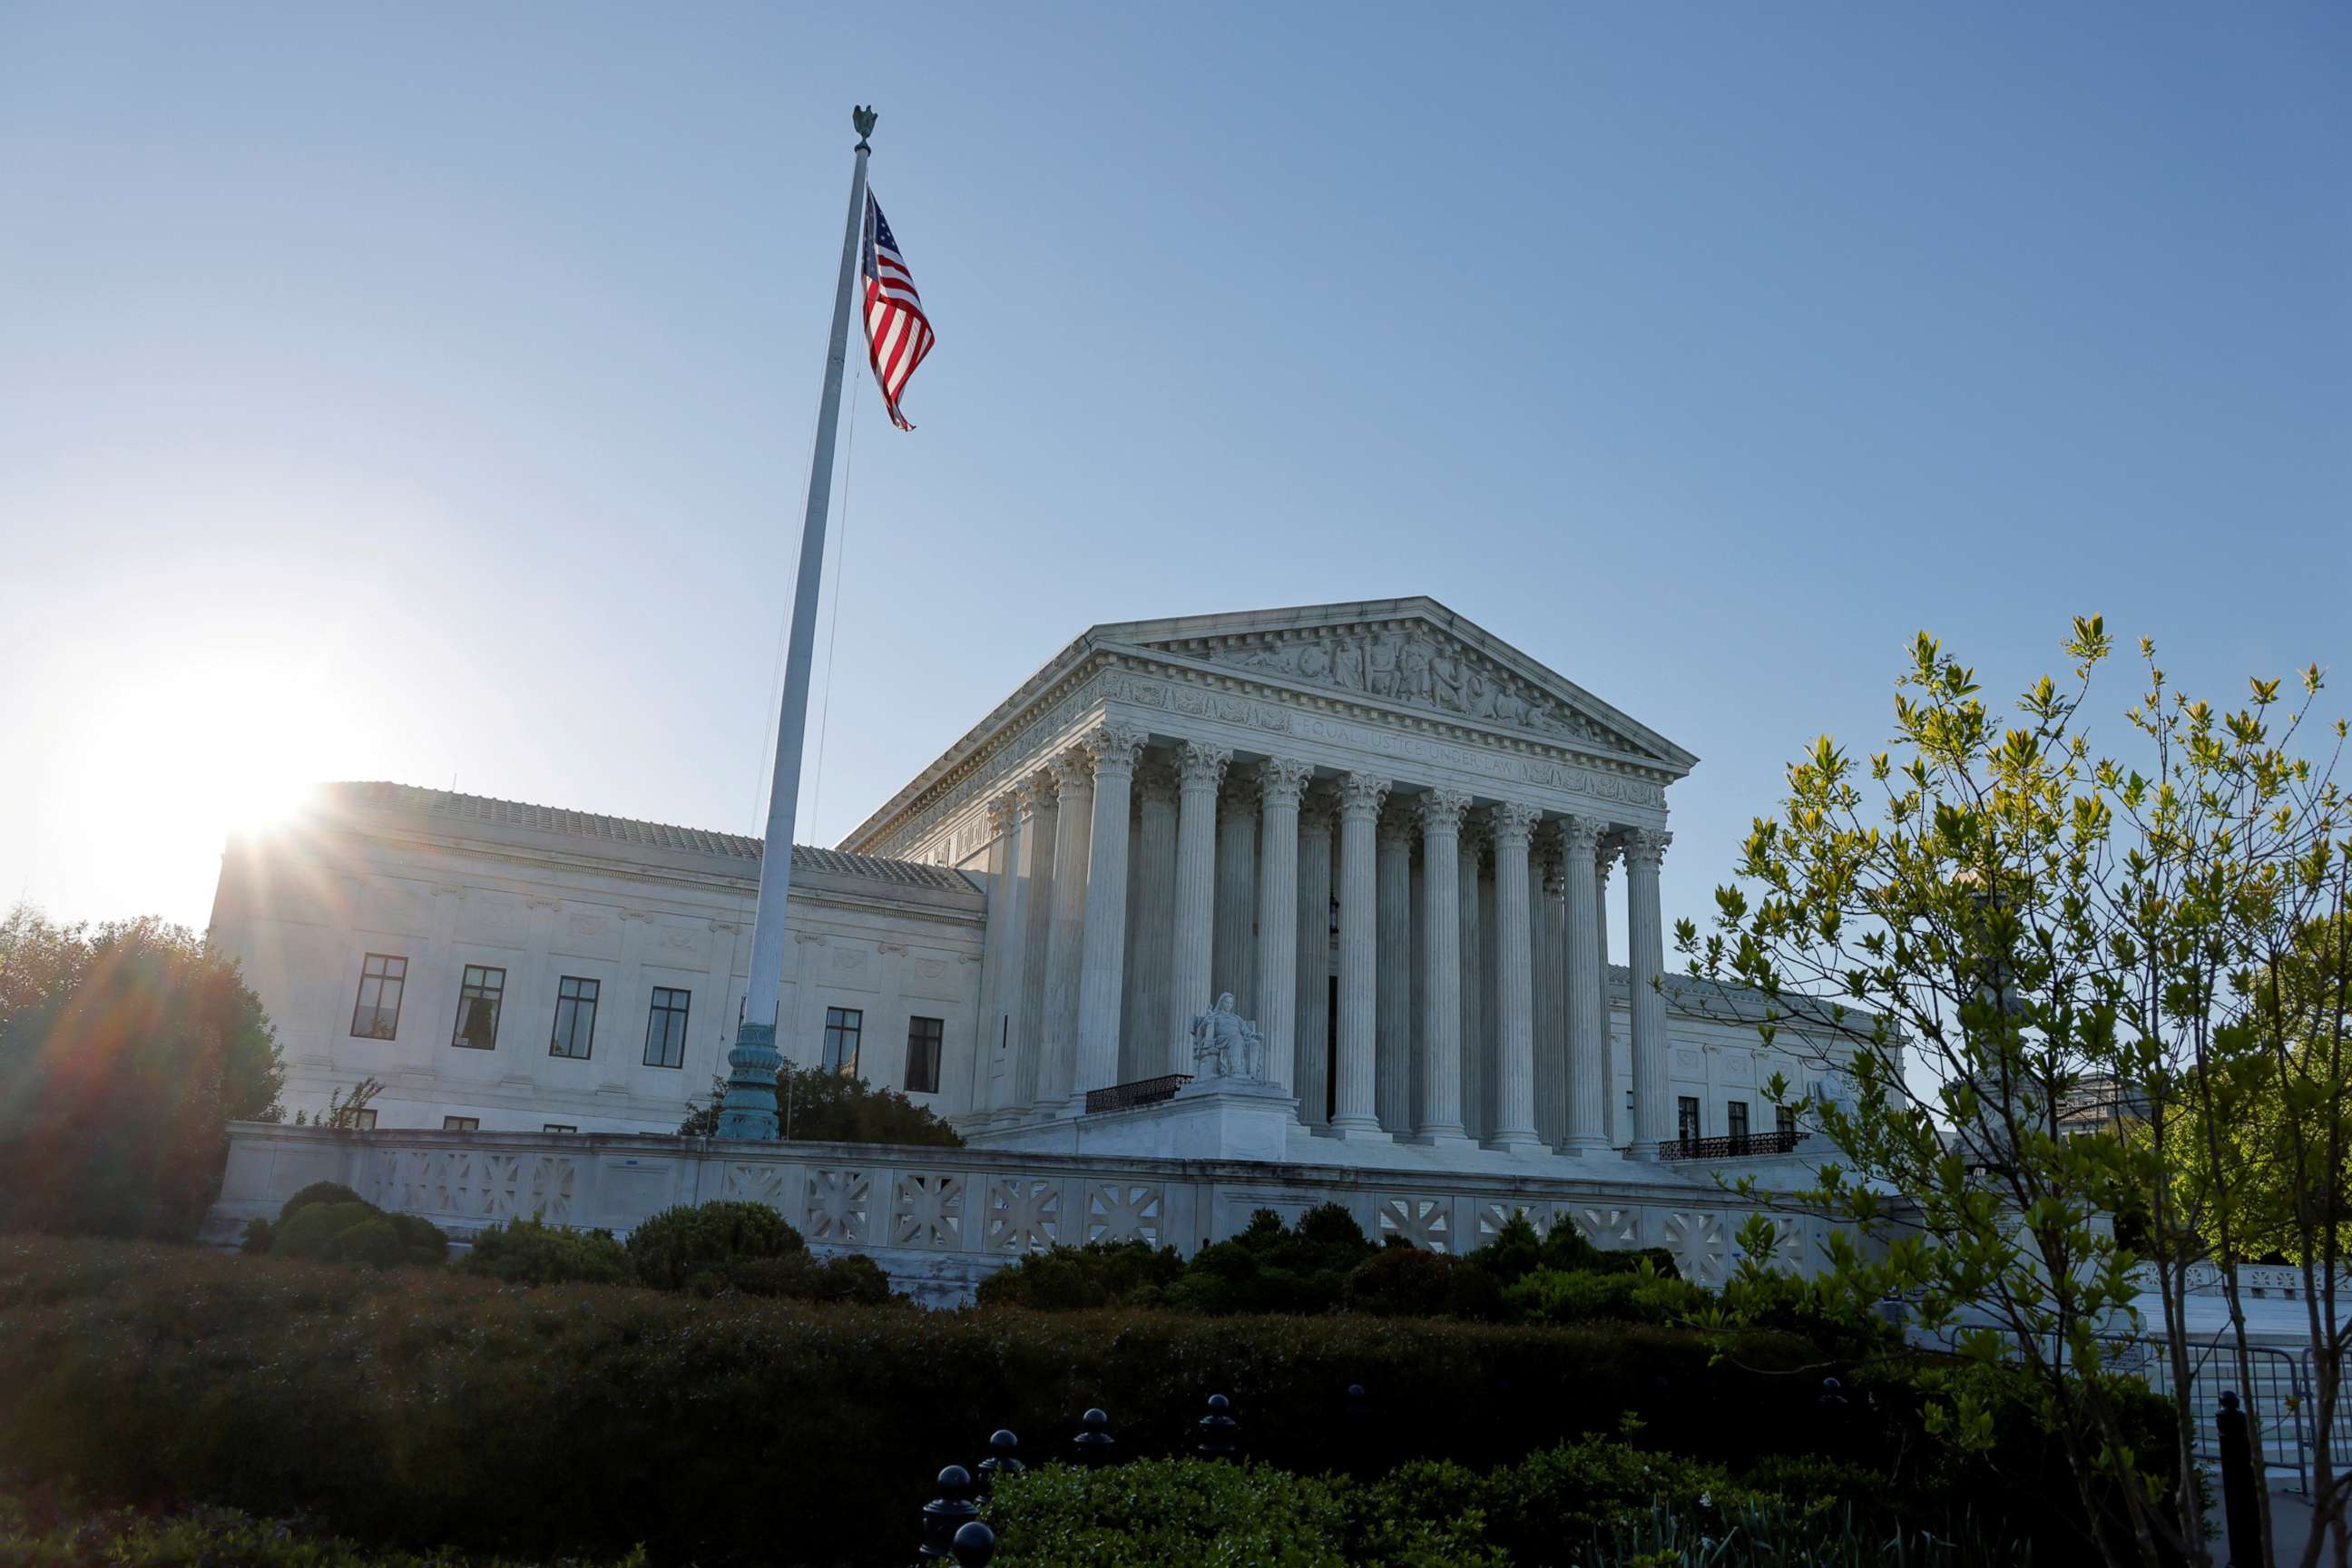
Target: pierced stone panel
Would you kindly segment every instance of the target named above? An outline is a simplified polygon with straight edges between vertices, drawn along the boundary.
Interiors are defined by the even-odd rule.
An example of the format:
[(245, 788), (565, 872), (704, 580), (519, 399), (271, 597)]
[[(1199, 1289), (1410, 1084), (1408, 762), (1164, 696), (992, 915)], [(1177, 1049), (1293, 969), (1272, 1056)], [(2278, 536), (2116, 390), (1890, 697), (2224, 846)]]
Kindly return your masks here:
[(1610, 1206), (1580, 1206), (1574, 1211), (1575, 1223), (1590, 1243), (1603, 1249), (1626, 1249), (1637, 1247), (1640, 1212), (1636, 1209)]
[(1438, 1252), (1453, 1252), (1450, 1200), (1438, 1197), (1407, 1196), (1381, 1198), (1375, 1217), (1381, 1236), (1400, 1235), (1418, 1247)]
[(792, 1173), (788, 1167), (768, 1163), (731, 1163), (726, 1167), (721, 1194), (724, 1199), (762, 1204), (782, 1212), (785, 1206), (788, 1176)]
[(966, 1182), (962, 1176), (946, 1173), (908, 1173), (898, 1175), (894, 1184), (889, 1245), (935, 1249), (957, 1247), (961, 1244)]
[(397, 1212), (467, 1218), (504, 1219), (537, 1216), (556, 1224), (570, 1222), (577, 1180), (576, 1162), (570, 1157), (441, 1151), (406, 1151), (376, 1155), (370, 1173), (379, 1205)]
[(1523, 1214), (1539, 1237), (1548, 1235), (1553, 1222), (1552, 1208), (1549, 1204), (1528, 1204), (1486, 1201), (1479, 1205), (1477, 1212), (1477, 1244), (1482, 1247), (1497, 1237), (1514, 1215)]
[(1720, 1285), (1725, 1279), (1727, 1238), (1721, 1216), (1709, 1211), (1682, 1212), (1669, 1212), (1664, 1217), (1662, 1229), (1663, 1245), (1672, 1253), (1684, 1279), (1705, 1285)]
[(1061, 1240), (1060, 1183), (1034, 1177), (991, 1177), (988, 1184), (985, 1241), (988, 1250), (1021, 1253), (1045, 1251)]
[(1162, 1191), (1159, 1186), (1121, 1181), (1106, 1184), (1090, 1184), (1087, 1190), (1087, 1240), (1116, 1242), (1139, 1240), (1154, 1247), (1160, 1246), (1165, 1207)]
[(530, 1182), (530, 1211), (546, 1224), (569, 1224), (572, 1216), (575, 1187), (577, 1180), (576, 1161), (560, 1156), (534, 1156)]
[(869, 1238), (870, 1173), (861, 1169), (818, 1168), (808, 1171), (805, 1182), (806, 1210), (805, 1233), (810, 1239), (864, 1244)]

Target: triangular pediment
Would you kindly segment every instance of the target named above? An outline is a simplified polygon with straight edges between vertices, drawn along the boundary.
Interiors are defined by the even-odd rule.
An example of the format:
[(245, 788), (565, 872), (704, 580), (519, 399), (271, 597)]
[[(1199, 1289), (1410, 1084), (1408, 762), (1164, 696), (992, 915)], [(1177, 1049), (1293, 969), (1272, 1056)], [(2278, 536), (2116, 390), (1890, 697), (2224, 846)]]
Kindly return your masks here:
[(1433, 715), (1580, 750), (1595, 750), (1645, 759), (1679, 775), (1697, 760), (1688, 752), (1432, 600), (1421, 598), (1202, 616), (1096, 627), (1090, 637), (1227, 668), (1237, 674), (1343, 694), (1353, 700)]

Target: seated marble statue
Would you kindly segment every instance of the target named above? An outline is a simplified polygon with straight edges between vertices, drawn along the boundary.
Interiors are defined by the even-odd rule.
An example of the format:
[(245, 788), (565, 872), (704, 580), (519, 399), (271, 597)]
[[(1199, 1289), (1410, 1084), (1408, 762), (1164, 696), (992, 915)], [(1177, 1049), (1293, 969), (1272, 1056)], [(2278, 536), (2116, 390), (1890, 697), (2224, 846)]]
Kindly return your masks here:
[(1255, 1080), (1263, 1079), (1264, 1046), (1261, 1033), (1255, 1022), (1240, 1019), (1234, 1013), (1234, 994), (1223, 992), (1210, 1012), (1193, 1016), (1191, 1026), (1193, 1058), (1197, 1066), (1205, 1058), (1213, 1064), (1213, 1076)]

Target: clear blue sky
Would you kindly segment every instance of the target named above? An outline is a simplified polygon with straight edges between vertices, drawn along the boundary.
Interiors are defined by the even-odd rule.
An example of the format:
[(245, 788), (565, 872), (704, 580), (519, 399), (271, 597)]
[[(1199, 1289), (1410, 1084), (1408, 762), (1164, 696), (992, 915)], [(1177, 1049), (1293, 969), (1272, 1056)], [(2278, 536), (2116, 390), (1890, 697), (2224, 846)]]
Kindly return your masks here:
[(940, 334), (895, 433), (861, 381), (828, 741), (801, 837), (830, 842), (1090, 621), (1428, 592), (1702, 755), (1675, 795), (1667, 911), (1697, 915), (1790, 754), (1820, 731), (1874, 744), (1908, 635), (1933, 626), (2004, 688), (2042, 668), (2074, 612), (2160, 639), (2179, 677), (2211, 691), (2347, 653), (2352, 386), (2352, 13), (2340, 6), (922, 6), (122, 5), (0, 4), (0, 890), (68, 916), (205, 915), (225, 820), (299, 778), (383, 777), (714, 827), (754, 826), (848, 165), (850, 104), (880, 106), (873, 174)]

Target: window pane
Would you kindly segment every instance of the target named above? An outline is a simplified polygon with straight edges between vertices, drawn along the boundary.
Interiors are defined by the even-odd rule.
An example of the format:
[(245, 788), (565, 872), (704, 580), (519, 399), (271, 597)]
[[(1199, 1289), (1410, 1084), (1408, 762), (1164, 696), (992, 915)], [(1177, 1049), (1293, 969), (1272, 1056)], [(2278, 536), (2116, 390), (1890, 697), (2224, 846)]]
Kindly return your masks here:
[(463, 969), (464, 981), (452, 1045), (467, 1048), (494, 1049), (505, 972), (501, 969), (469, 964)]
[(905, 1084), (908, 1092), (934, 1093), (938, 1089), (944, 1023), (938, 1018), (912, 1017), (909, 1022)]

